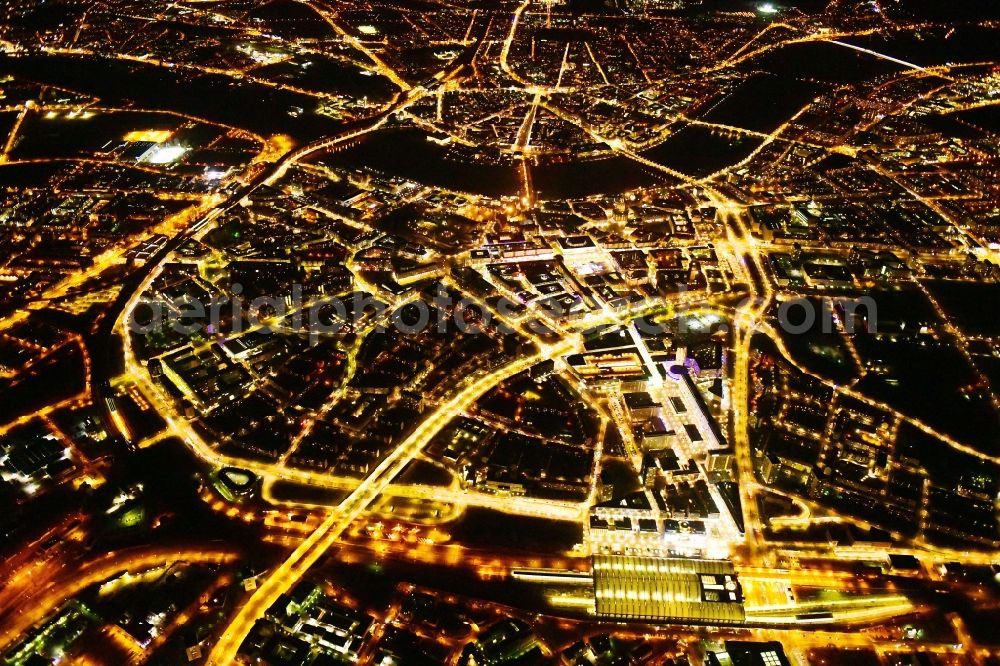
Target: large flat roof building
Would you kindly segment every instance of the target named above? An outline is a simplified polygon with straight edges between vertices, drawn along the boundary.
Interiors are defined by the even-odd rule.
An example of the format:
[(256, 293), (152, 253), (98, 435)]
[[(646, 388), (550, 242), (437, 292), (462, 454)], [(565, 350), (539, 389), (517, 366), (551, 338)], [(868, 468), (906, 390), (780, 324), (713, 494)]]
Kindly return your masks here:
[(742, 591), (731, 562), (724, 560), (712, 560), (677, 558), (653, 558), (599, 555), (594, 557), (593, 568), (596, 613), (600, 617), (629, 620), (667, 621), (700, 624), (742, 624), (745, 618)]

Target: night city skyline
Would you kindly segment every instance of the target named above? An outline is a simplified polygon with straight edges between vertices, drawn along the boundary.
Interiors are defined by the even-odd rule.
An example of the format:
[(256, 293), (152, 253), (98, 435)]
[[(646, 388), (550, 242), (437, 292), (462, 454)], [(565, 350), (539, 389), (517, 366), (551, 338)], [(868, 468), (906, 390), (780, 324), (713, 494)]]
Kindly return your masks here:
[(1000, 666), (1000, 3), (983, 0), (4, 0), (0, 9), (0, 662), (11, 665), (524, 666)]

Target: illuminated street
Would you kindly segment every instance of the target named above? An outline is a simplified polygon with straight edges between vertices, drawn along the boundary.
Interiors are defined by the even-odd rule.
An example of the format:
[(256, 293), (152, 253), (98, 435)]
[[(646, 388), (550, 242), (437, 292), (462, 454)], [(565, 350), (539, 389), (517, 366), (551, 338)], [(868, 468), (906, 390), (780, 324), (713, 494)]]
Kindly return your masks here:
[(1000, 6), (920, 0), (513, 0), (478, 2), (13, 0), (0, 9), (0, 406), (0, 655), (5, 664), (401, 665), (982, 666), (1000, 664), (1000, 66)]

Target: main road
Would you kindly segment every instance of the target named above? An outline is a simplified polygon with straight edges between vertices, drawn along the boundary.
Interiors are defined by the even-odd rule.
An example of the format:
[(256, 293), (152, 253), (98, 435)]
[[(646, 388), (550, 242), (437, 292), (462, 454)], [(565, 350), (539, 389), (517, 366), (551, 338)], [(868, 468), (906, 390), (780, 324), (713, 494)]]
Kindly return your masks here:
[(734, 357), (731, 400), (733, 415), (734, 456), (738, 470), (740, 498), (743, 511), (745, 537), (750, 563), (759, 563), (767, 560), (768, 552), (761, 533), (761, 518), (755, 493), (756, 485), (752, 450), (748, 435), (749, 381), (749, 362), (752, 338), (759, 321), (773, 301), (773, 293), (767, 281), (766, 274), (753, 240), (738, 212), (719, 207), (719, 213), (727, 223), (729, 231), (729, 241), (748, 277), (749, 297), (738, 309), (733, 320), (733, 341)]
[(307, 572), (340, 537), (343, 533), (391, 483), (445, 425), (498, 383), (529, 368), (540, 361), (567, 353), (578, 347), (578, 341), (573, 337), (558, 344), (542, 347), (538, 353), (524, 357), (477, 378), (469, 377), (462, 381), (456, 394), (441, 405), (427, 418), (362, 481), (355, 490), (342, 501), (307, 539), (301, 543), (283, 563), (273, 570), (236, 615), (209, 656), (207, 665), (227, 666), (235, 661), (240, 645), (255, 623), (274, 602)]

